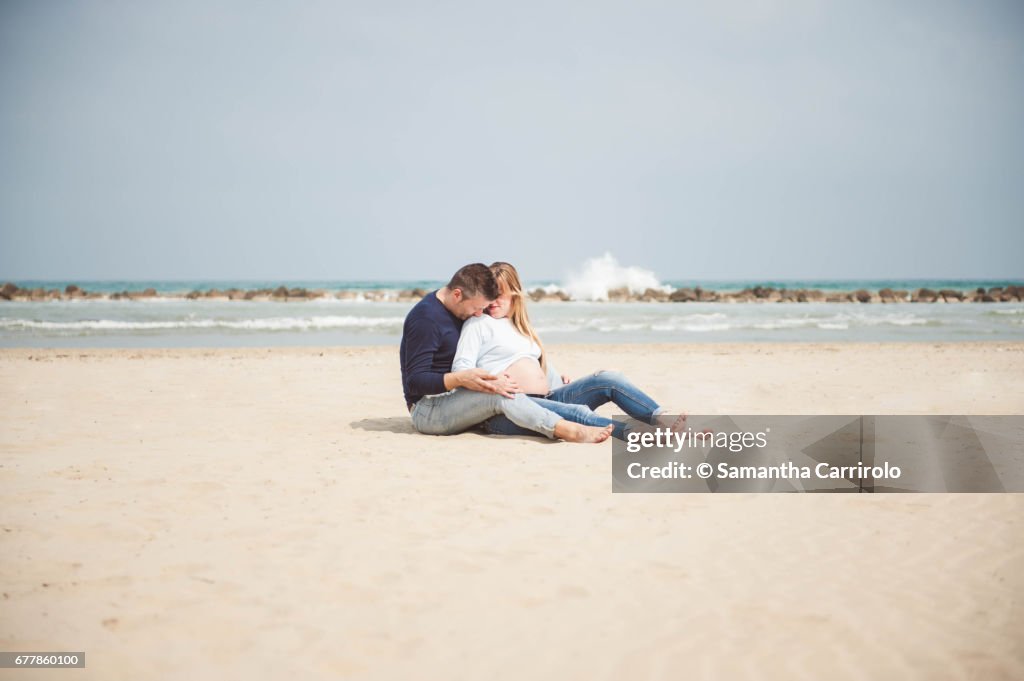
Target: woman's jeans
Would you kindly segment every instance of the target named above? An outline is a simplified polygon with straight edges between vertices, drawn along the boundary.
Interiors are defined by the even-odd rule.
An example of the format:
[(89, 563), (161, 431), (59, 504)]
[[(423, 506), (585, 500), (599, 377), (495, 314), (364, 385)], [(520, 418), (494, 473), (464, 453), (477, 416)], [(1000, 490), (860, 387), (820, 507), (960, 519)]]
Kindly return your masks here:
[(561, 416), (544, 408), (524, 394), (515, 394), (512, 399), (491, 393), (485, 393), (458, 388), (448, 392), (421, 398), (413, 407), (411, 415), (414, 428), (420, 433), (436, 435), (448, 435), (461, 432), (479, 424), (496, 415), (500, 415), (513, 427), (521, 427), (523, 431), (532, 435), (541, 434), (553, 439), (555, 425), (561, 420)]
[[(530, 397), (532, 401), (568, 420), (591, 426), (613, 426), (613, 436), (621, 440), (626, 440), (626, 424), (597, 415), (593, 409), (612, 401), (629, 416), (644, 423), (653, 424), (655, 417), (663, 413), (663, 409), (651, 398), (629, 381), (622, 373), (615, 371), (599, 371), (591, 375), (555, 389), (542, 398)], [(503, 415), (497, 415), (484, 422), (485, 431), (491, 434), (510, 435), (537, 435), (531, 429), (522, 427)]]

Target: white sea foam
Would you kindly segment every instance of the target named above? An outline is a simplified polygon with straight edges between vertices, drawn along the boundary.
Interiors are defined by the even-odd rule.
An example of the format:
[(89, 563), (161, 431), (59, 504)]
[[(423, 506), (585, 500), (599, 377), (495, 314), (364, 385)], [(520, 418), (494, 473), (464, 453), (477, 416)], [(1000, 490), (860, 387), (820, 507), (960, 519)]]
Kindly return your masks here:
[(702, 323), (695, 323), (691, 324), (684, 324), (677, 328), (678, 330), (701, 333), (708, 332), (729, 330), (736, 327), (730, 324)]
[(749, 326), (762, 330), (793, 329), (797, 328), (814, 327), (825, 329), (847, 329), (853, 326), (880, 326), (887, 325), (904, 326), (938, 324), (937, 320), (919, 317), (913, 314), (895, 313), (877, 315), (871, 314), (851, 314), (843, 313), (829, 316), (816, 316), (808, 315), (797, 317), (786, 317), (753, 323)]
[(5, 318), (0, 320), (0, 329), (21, 330), (34, 329), (52, 331), (130, 331), (218, 329), (252, 331), (292, 331), (338, 329), (381, 329), (390, 327), (400, 329), (403, 321), (401, 317), (319, 316), (315, 317), (281, 317), (231, 320), (217, 319), (201, 319), (146, 321), (127, 321), (104, 319), (60, 322)]
[(562, 289), (575, 300), (588, 301), (608, 301), (610, 290), (625, 287), (634, 293), (642, 293), (649, 288), (672, 292), (672, 287), (661, 283), (652, 271), (636, 267), (625, 267), (619, 264), (615, 257), (609, 253), (605, 253), (602, 257), (587, 259), (581, 270), (570, 273)]

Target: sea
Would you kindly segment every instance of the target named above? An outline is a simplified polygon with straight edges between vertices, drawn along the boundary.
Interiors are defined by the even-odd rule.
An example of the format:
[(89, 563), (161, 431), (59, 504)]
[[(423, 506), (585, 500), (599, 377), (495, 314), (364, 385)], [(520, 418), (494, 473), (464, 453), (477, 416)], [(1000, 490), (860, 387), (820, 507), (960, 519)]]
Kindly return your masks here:
[[(414, 303), (367, 300), (369, 292), (393, 293), (416, 288), (432, 291), (445, 283), (437, 280), (403, 281), (96, 281), (22, 280), (13, 282), (24, 288), (61, 289), (73, 283), (88, 291), (106, 293), (155, 289), (162, 297), (139, 300), (80, 299), (30, 302), (0, 301), (0, 347), (57, 348), (124, 347), (226, 347), (399, 345), (404, 317)], [(683, 303), (601, 302), (602, 292), (625, 284), (641, 292), (650, 285), (667, 290), (697, 286), (725, 293), (759, 285), (780, 288), (810, 288), (829, 291), (932, 288), (970, 291), (1021, 282), (1005, 280), (743, 280), (720, 281), (658, 280), (652, 273), (634, 268), (601, 269), (563, 281), (526, 281), (526, 288), (568, 292), (575, 300), (530, 303), (530, 317), (545, 343), (892, 342), (1024, 341), (1024, 303), (909, 303), (887, 304), (824, 303)], [(276, 288), (281, 285), (334, 292), (345, 290), (363, 293), (354, 299), (343, 300), (333, 297), (301, 301), (188, 300), (185, 296), (192, 290)]]

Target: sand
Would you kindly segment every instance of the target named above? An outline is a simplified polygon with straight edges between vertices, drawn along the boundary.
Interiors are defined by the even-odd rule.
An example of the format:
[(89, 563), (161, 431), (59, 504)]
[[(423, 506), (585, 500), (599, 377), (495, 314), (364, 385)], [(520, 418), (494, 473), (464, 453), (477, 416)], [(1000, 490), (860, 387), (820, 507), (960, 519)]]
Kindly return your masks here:
[[(589, 446), (467, 434), (443, 438), (414, 434), (402, 401), (396, 348), (278, 348), (197, 350), (0, 350), (0, 521), (0, 650), (85, 650), (85, 670), (0, 671), (0, 678), (82, 679), (533, 679), (1024, 679), (1024, 495), (612, 495), (609, 445)], [(566, 346), (549, 348), (560, 369), (576, 375), (599, 368), (619, 368), (669, 406), (695, 413), (1024, 414), (1024, 344), (923, 344)]]

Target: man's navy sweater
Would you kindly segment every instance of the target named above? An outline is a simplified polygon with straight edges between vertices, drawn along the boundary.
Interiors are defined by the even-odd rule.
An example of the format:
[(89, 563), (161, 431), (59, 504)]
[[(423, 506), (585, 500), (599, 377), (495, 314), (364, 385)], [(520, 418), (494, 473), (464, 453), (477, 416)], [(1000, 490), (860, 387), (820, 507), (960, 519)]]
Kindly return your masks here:
[(412, 405), (424, 396), (446, 392), (443, 376), (451, 371), (463, 322), (448, 311), (437, 297), (437, 290), (429, 293), (411, 309), (405, 320), (400, 348), (400, 355), (403, 389), (407, 405)]

